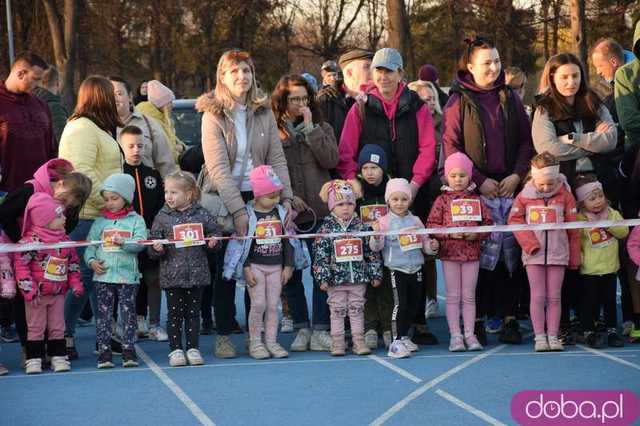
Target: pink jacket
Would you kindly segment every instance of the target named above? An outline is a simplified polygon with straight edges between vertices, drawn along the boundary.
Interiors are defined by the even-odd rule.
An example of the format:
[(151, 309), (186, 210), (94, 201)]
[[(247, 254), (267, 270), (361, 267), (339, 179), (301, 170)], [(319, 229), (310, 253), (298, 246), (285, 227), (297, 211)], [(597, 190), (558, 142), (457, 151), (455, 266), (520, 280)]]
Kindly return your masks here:
[[(581, 265), (580, 230), (523, 231), (513, 232), (522, 250), (522, 257), (524, 265), (567, 265), (572, 269), (576, 269)], [(544, 223), (542, 216), (555, 215), (555, 220), (550, 218), (547, 223), (559, 223), (576, 221), (576, 202), (571, 192), (566, 188), (566, 179), (564, 184), (560, 185), (556, 191), (545, 198), (537, 192), (530, 180), (514, 201), (508, 221), (509, 224)]]
[[(416, 114), (418, 141), (418, 156), (413, 166), (413, 176), (411, 180), (420, 186), (425, 183), (434, 172), (436, 164), (435, 152), (436, 144), (435, 133), (431, 115), (426, 104), (420, 108)], [(360, 116), (358, 103), (356, 102), (349, 111), (346, 118), (339, 144), (339, 160), (337, 168), (344, 179), (355, 179), (359, 169), (357, 160), (362, 129), (362, 122)], [(385, 108), (385, 112), (389, 120), (393, 119), (404, 84), (400, 84), (394, 98), (391, 102), (385, 102), (375, 86), (368, 89), (367, 95), (379, 98)]]
[(629, 236), (627, 242), (627, 248), (629, 256), (636, 265), (640, 265), (640, 226), (634, 227)]
[[(16, 285), (13, 270), (11, 255), (4, 253), (0, 253), (0, 297), (5, 298), (14, 298), (16, 291)], [(11, 240), (0, 230), (0, 243), (11, 243)]]
[[(30, 301), (40, 295), (64, 295), (70, 287), (76, 296), (82, 295), (83, 291), (79, 261), (75, 248), (55, 249), (14, 253), (13, 258), (17, 284), (23, 294), (25, 301)], [(21, 239), (19, 243), (23, 244), (36, 242), (40, 242), (39, 238), (34, 234), (30, 232)], [(64, 241), (69, 241), (68, 236)]]

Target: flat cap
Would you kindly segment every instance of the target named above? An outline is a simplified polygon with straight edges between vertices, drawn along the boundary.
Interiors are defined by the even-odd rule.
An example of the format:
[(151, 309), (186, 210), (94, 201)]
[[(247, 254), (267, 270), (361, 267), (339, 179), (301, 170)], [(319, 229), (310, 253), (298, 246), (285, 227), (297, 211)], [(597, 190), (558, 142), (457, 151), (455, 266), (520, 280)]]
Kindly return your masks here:
[(340, 68), (343, 68), (349, 63), (356, 60), (367, 59), (371, 60), (375, 54), (373, 52), (366, 50), (357, 48), (347, 52), (340, 56), (339, 61)]

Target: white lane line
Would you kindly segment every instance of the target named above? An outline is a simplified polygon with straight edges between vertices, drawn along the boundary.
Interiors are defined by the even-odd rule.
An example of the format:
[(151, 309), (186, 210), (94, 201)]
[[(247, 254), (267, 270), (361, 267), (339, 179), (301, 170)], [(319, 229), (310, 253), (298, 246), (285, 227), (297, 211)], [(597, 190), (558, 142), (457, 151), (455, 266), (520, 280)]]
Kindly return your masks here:
[(502, 350), (507, 345), (502, 345), (482, 353), (464, 362), (426, 383), (414, 391), (398, 402), (370, 424), (372, 426), (378, 426), (383, 424), (411, 402), (439, 383), (445, 380), (472, 365), (480, 361), (498, 351)]
[(397, 373), (403, 377), (415, 383), (421, 383), (422, 380), (409, 372), (395, 365), (376, 355), (370, 355), (367, 357), (373, 360), (385, 367)]
[(441, 389), (438, 389), (434, 392), (441, 397), (454, 404), (473, 415), (483, 420), (489, 424), (495, 426), (505, 426), (507, 425), (496, 419), (482, 411), (470, 405), (450, 394), (446, 392)]
[(598, 350), (582, 345), (575, 345), (584, 350), (608, 359), (618, 363), (635, 369), (640, 371), (640, 365), (630, 362), (616, 356), (610, 354), (603, 351)]
[(136, 345), (137, 352), (141, 359), (148, 365), (151, 370), (177, 397), (203, 426), (215, 426), (215, 424), (181, 388), (153, 361), (139, 345)]

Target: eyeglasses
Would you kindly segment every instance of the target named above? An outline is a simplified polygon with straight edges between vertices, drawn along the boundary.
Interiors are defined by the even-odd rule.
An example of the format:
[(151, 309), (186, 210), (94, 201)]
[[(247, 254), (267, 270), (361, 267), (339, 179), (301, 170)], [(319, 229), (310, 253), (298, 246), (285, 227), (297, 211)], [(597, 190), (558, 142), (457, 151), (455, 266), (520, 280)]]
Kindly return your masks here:
[(310, 99), (306, 96), (302, 97), (290, 97), (288, 98), (288, 102), (292, 103), (303, 104), (307, 104), (309, 100)]
[(240, 50), (235, 49), (230, 51), (226, 52), (225, 56), (230, 60), (237, 62), (240, 62), (245, 61), (250, 58), (250, 54), (248, 52)]

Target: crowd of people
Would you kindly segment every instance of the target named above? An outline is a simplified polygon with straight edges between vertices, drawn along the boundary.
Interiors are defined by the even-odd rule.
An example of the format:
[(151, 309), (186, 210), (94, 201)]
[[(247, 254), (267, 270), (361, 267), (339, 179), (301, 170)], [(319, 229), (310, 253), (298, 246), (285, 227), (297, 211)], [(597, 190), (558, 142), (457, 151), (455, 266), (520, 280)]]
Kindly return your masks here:
[[(140, 337), (168, 343), (169, 366), (203, 365), (199, 335), (217, 333), (213, 354), (220, 359), (238, 356), (229, 335), (243, 331), (236, 318), (235, 289), (244, 289), (247, 353), (255, 359), (288, 357), (290, 351), (327, 351), (334, 355), (367, 355), (383, 344), (392, 358), (407, 358), (422, 346), (440, 344), (426, 322), (438, 316), (436, 259), (442, 262), (450, 352), (481, 351), (487, 344), (487, 332), (508, 344), (523, 344), (521, 321), (532, 321), (535, 351), (560, 351), (578, 341), (596, 349), (640, 342), (640, 228), (598, 226), (600, 221), (637, 217), (640, 208), (638, 147), (640, 142), (640, 25), (636, 26), (632, 55), (611, 39), (598, 40), (589, 54), (599, 78), (590, 85), (585, 65), (571, 53), (556, 54), (545, 63), (533, 105), (524, 105), (527, 77), (516, 65), (504, 68), (496, 44), (483, 36), (468, 40), (449, 91), (441, 89), (437, 68), (424, 64), (416, 80), (409, 83), (401, 54), (393, 48), (351, 50), (322, 64), (320, 84), (311, 73), (283, 75), (270, 96), (260, 90), (258, 72), (249, 52), (233, 49), (221, 54), (213, 90), (197, 98), (196, 109), (202, 113), (202, 144), (187, 150), (178, 138), (170, 115), (174, 92), (156, 79), (144, 83), (135, 91), (124, 77), (91, 75), (80, 84), (76, 107), (69, 116), (59, 97), (58, 71), (32, 52), (20, 54), (0, 87), (1, 242), (54, 244), (67, 241), (102, 241), (96, 244), (0, 253), (0, 339), (13, 341), (13, 323), (22, 348), (22, 365), (28, 374), (40, 373), (47, 365), (57, 372), (69, 371), (78, 354), (74, 336), (86, 310), (95, 317), (97, 368), (114, 368), (114, 354), (120, 355), (124, 367), (138, 366), (135, 344)], [(448, 228), (498, 224), (555, 224), (577, 220), (594, 222), (593, 227), (489, 233), (444, 231)], [(313, 282), (311, 313), (305, 293), (303, 271), (309, 267)], [(278, 342), (279, 329), (296, 334), (288, 350)], [(616, 298), (620, 283), (623, 321), (618, 321)], [(166, 328), (161, 322), (162, 292), (166, 299)], [(424, 227), (444, 230), (430, 235), (415, 233)], [(311, 232), (314, 238), (291, 238)]]

